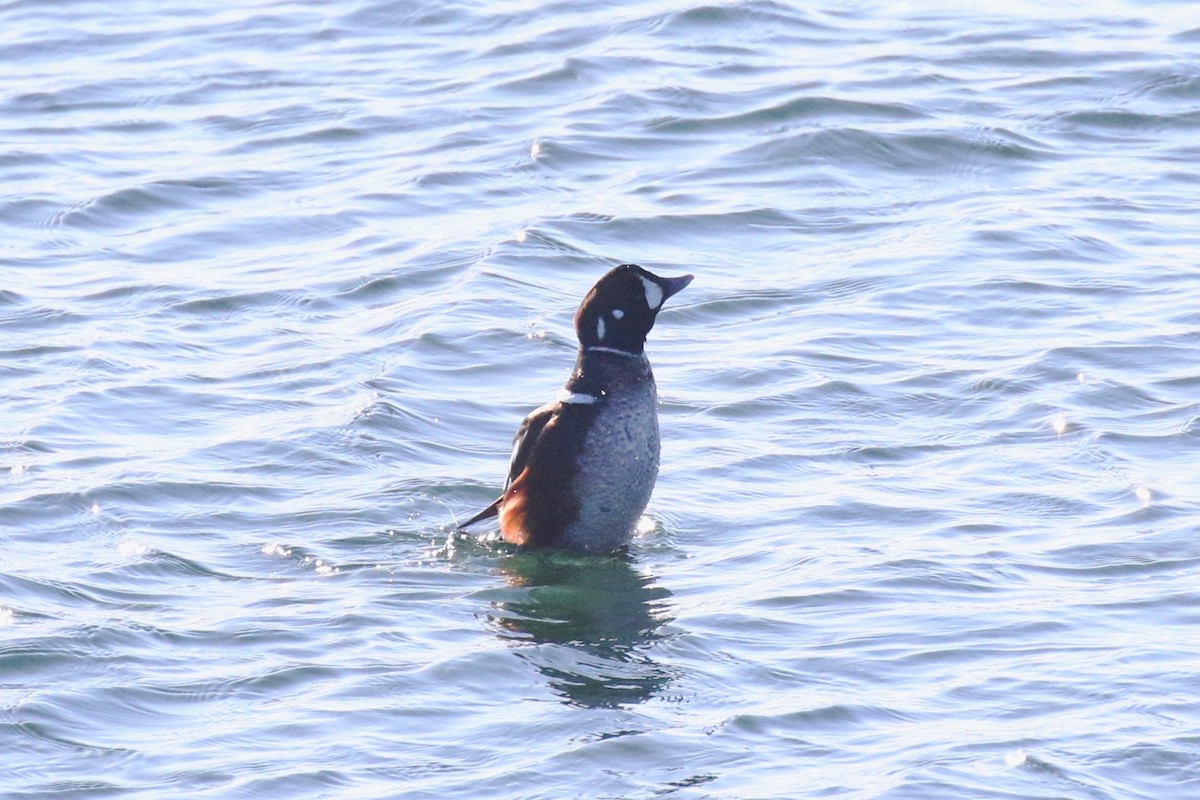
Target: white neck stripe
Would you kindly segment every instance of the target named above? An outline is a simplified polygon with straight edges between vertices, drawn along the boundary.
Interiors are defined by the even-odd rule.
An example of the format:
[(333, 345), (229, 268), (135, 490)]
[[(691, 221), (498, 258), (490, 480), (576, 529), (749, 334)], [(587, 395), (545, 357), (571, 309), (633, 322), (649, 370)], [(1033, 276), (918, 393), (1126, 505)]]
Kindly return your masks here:
[(564, 387), (556, 394), (556, 400), (561, 403), (568, 404), (594, 404), (598, 402), (598, 398), (590, 394), (576, 392), (572, 392)]
[(592, 346), (584, 349), (588, 352), (598, 352), (609, 353), (637, 359), (637, 358), (641, 358), (641, 354), (633, 353), (614, 348), (603, 346)]

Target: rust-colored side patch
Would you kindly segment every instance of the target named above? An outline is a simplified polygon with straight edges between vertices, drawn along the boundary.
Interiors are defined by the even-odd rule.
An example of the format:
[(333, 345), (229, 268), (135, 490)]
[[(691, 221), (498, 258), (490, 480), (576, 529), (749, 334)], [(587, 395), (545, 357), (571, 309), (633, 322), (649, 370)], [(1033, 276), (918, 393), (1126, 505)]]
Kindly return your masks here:
[(530, 470), (527, 466), (512, 482), (506, 492), (500, 506), (499, 517), (502, 538), (508, 543), (520, 546), (526, 545), (530, 539), (526, 526), (526, 493), (525, 484)]

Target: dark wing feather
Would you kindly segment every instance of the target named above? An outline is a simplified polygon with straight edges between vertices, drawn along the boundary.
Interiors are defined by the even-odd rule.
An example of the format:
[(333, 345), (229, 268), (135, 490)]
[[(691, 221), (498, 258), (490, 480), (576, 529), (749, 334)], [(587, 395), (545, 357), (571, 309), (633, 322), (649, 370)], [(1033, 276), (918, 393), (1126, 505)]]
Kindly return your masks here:
[(499, 507), (503, 496), (499, 497), (493, 503), (471, 518), (457, 526), (457, 530), (462, 531), (471, 525), (477, 522), (488, 519), (497, 515), (499, 511)]
[[(514, 445), (504, 489), (507, 490), (524, 469), (537, 441), (546, 425), (553, 415), (559, 403), (550, 403), (539, 408), (526, 417), (514, 438)], [(503, 493), (493, 503), (471, 518), (457, 526), (460, 531), (477, 522), (497, 516), (504, 497)]]
[(588, 418), (595, 413), (595, 405), (555, 403), (531, 450), (531, 457), (516, 465), (514, 482), (505, 492), (505, 501), (500, 509), (501, 530), (506, 541), (531, 547), (553, 546), (578, 515), (579, 503), (573, 492), (573, 484), (578, 461), (577, 457), (589, 427)]
[(560, 404), (553, 402), (542, 406), (529, 414), (524, 420), (513, 440), (514, 446), (510, 460), (509, 470), (505, 483), (506, 490), (524, 469), (534, 448), (546, 425), (553, 416)]

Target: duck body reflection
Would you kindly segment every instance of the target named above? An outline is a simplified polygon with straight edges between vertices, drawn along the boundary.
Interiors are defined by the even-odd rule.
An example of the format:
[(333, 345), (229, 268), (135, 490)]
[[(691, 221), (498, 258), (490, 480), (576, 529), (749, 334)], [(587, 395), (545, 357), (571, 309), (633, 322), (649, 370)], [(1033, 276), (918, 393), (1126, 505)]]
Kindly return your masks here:
[(653, 644), (665, 636), (661, 629), (671, 621), (668, 611), (669, 591), (656, 583), (654, 577), (638, 570), (628, 556), (592, 556), (553, 551), (523, 551), (504, 556), (499, 565), (508, 585), (486, 592), (492, 606), (487, 615), (498, 636), (518, 646), (518, 654), (536, 667), (565, 702), (585, 707), (613, 707), (644, 702), (667, 688), (674, 676), (672, 670), (655, 662), (648, 654)]

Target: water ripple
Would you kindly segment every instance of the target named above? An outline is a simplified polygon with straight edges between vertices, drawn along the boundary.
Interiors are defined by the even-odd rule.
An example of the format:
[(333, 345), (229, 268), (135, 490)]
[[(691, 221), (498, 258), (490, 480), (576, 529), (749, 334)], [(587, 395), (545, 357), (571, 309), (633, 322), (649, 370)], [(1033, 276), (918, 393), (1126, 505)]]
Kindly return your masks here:
[[(110, 8), (17, 1), (7, 5), (1, 154), (0, 387), (7, 401), (0, 448), (0, 792), (6, 796), (461, 797), (1173, 797), (1198, 779), (1194, 713), (1198, 408), (1194, 133), (1200, 119), (1194, 11), (1187, 3), (969, 6), (774, 2), (609, 4), (381, 3)], [(512, 431), (571, 371), (575, 304), (599, 274), (621, 260), (698, 278), (664, 310), (647, 346), (660, 385), (664, 459), (653, 503), (628, 554), (608, 560), (524, 553), (452, 532), (500, 489)]]

